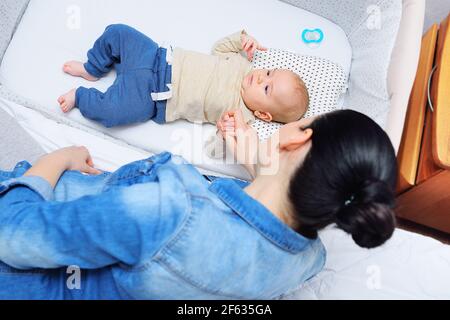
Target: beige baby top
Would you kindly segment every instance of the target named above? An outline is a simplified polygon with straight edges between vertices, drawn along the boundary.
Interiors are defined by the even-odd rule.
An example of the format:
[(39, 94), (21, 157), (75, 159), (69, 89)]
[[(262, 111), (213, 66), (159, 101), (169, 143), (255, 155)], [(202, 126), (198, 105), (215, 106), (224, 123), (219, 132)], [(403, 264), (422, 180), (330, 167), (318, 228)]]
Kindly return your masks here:
[(226, 110), (242, 109), (246, 122), (256, 120), (253, 114), (245, 105), (241, 96), (241, 88), (243, 79), (251, 70), (251, 64), (241, 53), (242, 49), (241, 36), (246, 31), (239, 31), (217, 42), (212, 51), (212, 55), (205, 54), (189, 51), (179, 48), (174, 48), (172, 67), (172, 97), (167, 101), (166, 112), (166, 122), (171, 122), (180, 119), (185, 119), (192, 122), (207, 122), (215, 124)]

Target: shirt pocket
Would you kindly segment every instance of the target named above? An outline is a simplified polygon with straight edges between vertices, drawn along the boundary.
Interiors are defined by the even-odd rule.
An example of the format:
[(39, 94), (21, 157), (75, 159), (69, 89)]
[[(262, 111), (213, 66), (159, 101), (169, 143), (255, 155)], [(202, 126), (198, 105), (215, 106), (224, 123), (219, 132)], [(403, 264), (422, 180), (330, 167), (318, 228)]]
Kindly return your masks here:
[(156, 164), (153, 160), (150, 159), (133, 163), (132, 163), (121, 168), (117, 171), (110, 175), (107, 179), (103, 192), (105, 192), (114, 187), (124, 187), (137, 184), (150, 182), (155, 180), (154, 169)]

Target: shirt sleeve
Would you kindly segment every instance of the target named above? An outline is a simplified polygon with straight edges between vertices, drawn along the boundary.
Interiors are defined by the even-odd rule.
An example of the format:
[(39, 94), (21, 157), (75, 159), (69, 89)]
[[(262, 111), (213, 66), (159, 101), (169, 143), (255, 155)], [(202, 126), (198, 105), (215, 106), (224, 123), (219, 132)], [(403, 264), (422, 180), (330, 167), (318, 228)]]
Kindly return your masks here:
[(183, 220), (182, 209), (187, 207), (183, 200), (183, 194), (177, 193), (177, 201), (165, 201), (161, 194), (161, 186), (157, 183), (139, 184), (126, 187), (118, 187), (101, 194), (88, 196), (69, 202), (52, 202), (52, 188), (44, 179), (36, 177), (26, 177), (15, 180), (6, 181), (0, 184), (0, 261), (18, 269), (28, 269), (39, 268), (50, 269), (74, 265), (86, 269), (95, 269), (118, 263), (134, 266), (156, 254), (173, 234)]
[(5, 193), (9, 190), (17, 186), (24, 186), (33, 191), (33, 198), (37, 199), (41, 198), (47, 201), (52, 200), (54, 193), (52, 188), (50, 184), (44, 179), (40, 177), (32, 176), (24, 176), (22, 177), (8, 180), (0, 183), (0, 196)]
[(244, 35), (247, 34), (245, 30), (240, 31), (232, 34), (218, 41), (214, 46), (212, 50), (212, 54), (215, 55), (223, 55), (238, 54), (243, 50), (241, 38), (243, 34)]

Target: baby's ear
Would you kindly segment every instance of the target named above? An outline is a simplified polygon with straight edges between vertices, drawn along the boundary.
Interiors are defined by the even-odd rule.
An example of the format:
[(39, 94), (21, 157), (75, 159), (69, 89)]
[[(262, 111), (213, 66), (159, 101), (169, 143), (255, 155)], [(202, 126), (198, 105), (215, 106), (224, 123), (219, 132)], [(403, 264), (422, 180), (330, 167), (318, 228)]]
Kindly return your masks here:
[(254, 114), (257, 118), (266, 122), (272, 122), (273, 120), (273, 116), (268, 112), (259, 111), (255, 111)]

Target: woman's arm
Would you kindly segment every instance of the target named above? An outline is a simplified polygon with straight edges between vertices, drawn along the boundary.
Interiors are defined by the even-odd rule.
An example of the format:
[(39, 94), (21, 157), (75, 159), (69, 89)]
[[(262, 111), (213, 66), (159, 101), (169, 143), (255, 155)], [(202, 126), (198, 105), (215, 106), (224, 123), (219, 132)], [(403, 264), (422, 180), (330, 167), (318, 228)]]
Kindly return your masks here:
[(44, 156), (29, 170), (25, 174), (24, 176), (29, 176), (40, 177), (47, 181), (54, 189), (59, 179), (64, 172), (68, 170), (74, 170), (89, 174), (100, 174), (101, 172), (93, 167), (94, 165), (91, 157), (88, 151), (85, 147), (71, 147), (67, 148), (64, 148)]
[[(185, 215), (189, 213), (188, 197), (182, 185), (170, 180), (113, 188), (106, 192), (87, 196), (68, 202), (60, 202), (50, 201), (46, 195), (51, 194), (51, 185), (45, 179), (53, 180), (64, 167), (56, 156), (43, 159), (42, 163), (29, 172), (38, 176), (30, 176), (0, 183), (0, 261), (18, 269), (28, 269), (39, 268), (50, 269), (74, 265), (87, 269), (95, 269), (119, 263), (134, 266), (158, 252), (185, 219)], [(48, 168), (52, 163), (59, 168)]]
[(179, 224), (184, 220), (182, 216), (187, 210), (168, 210), (172, 206), (186, 205), (181, 198), (177, 202), (159, 204), (162, 198), (158, 183), (148, 183), (113, 189), (104, 193), (85, 197), (69, 202), (45, 201), (31, 190), (23, 186), (13, 188), (0, 198), (0, 261), (18, 269), (31, 269), (36, 268), (51, 269), (73, 265), (86, 269), (95, 269), (119, 263), (134, 267), (143, 259), (150, 259), (162, 246), (173, 233)]

